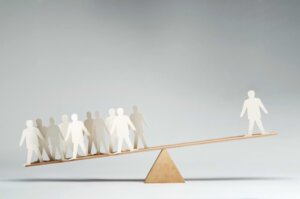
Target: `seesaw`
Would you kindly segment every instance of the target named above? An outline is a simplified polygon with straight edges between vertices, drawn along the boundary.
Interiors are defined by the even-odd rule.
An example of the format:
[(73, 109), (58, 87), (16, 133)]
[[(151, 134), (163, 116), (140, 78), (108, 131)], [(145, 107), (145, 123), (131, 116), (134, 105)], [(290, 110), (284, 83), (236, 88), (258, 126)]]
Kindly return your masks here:
[(277, 132), (270, 132), (266, 134), (254, 134), (251, 136), (246, 136), (242, 135), (234, 136), (204, 140), (203, 140), (165, 145), (150, 147), (133, 151), (126, 150), (121, 153), (117, 154), (98, 154), (85, 156), (81, 156), (74, 160), (57, 160), (40, 162), (36, 162), (25, 166), (28, 167), (39, 166), (52, 164), (73, 162), (78, 161), (97, 158), (112, 157), (122, 155), (151, 151), (160, 150), (159, 154), (153, 165), (145, 179), (144, 183), (184, 183), (185, 181), (167, 151), (167, 149), (192, 146), (197, 145), (209, 144), (214, 143), (231, 141), (257, 138), (266, 137), (277, 135)]

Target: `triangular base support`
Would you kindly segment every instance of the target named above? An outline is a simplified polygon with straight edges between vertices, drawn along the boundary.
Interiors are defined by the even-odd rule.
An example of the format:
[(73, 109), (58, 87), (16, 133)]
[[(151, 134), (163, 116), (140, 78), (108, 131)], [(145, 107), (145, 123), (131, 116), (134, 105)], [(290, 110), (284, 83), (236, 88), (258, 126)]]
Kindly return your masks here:
[(184, 183), (185, 181), (174, 163), (171, 158), (166, 149), (162, 149), (156, 160), (153, 165), (144, 181), (146, 183)]

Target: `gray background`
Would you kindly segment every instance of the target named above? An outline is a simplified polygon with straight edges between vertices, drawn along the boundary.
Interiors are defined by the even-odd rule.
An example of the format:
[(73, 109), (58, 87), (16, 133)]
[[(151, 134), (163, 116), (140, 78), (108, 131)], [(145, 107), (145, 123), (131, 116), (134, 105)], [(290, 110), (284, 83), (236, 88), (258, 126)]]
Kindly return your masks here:
[[(99, 198), (141, 197), (148, 198), (183, 197), (226, 198), (298, 198), (300, 194), (297, 190), (300, 173), (299, 147), (299, 97), (300, 5), (300, 1), (176, 1), (129, 1), (49, 1), (43, 0), (0, 1), (0, 108), (1, 134), (0, 157), (0, 198), (7, 198), (48, 198), (82, 197)], [(133, 104), (139, 106), (150, 126), (145, 132), (149, 145), (164, 144), (242, 134), (247, 132), (247, 120), (238, 118), (248, 89), (254, 89), (271, 114), (262, 117), (266, 130), (275, 130), (280, 133), (277, 137), (170, 150), (171, 154), (183, 175), (191, 181), (184, 185), (144, 185), (139, 180), (144, 178), (158, 152), (152, 152), (112, 158), (83, 161), (74, 163), (33, 168), (24, 168), (26, 149), (17, 147), (26, 119), (42, 118), (47, 126), (50, 115), (60, 122), (60, 115), (76, 112), (84, 120), (86, 111), (100, 111), (103, 117), (107, 117), (107, 110), (112, 107), (124, 107), (128, 115)], [(112, 179), (132, 179), (122, 181)]]

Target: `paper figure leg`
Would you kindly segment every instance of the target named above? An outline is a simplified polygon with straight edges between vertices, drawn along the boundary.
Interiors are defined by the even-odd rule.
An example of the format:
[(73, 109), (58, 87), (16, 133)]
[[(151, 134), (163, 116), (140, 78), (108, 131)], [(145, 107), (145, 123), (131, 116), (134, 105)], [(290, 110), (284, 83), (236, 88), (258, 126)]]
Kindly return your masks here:
[(27, 163), (28, 165), (31, 164), (32, 155), (33, 151), (32, 149), (28, 149), (27, 158)]
[(107, 151), (108, 153), (108, 149), (107, 144), (106, 144), (104, 135), (101, 135), (100, 138), (100, 142), (99, 149), (101, 149), (102, 144), (103, 146), (103, 147), (106, 153)]
[(110, 135), (109, 142), (109, 152), (112, 153), (113, 153), (113, 150), (114, 146), (113, 148), (114, 144), (114, 140)]
[(88, 154), (91, 154), (92, 151), (93, 139), (91, 135), (88, 139)]
[(56, 156), (56, 146), (53, 145), (52, 148), (52, 156), (55, 160)]
[(248, 131), (248, 135), (251, 135), (253, 133), (254, 125), (254, 120), (249, 120), (249, 126)]
[(142, 141), (142, 142), (144, 146), (144, 148), (147, 148), (146, 139), (145, 141), (144, 133), (142, 133), (140, 134)]
[(73, 149), (73, 144), (72, 143), (68, 143), (67, 146), (66, 155), (68, 155), (68, 151), (69, 149), (72, 153)]
[(119, 139), (118, 138), (114, 138), (113, 142), (113, 146), (117, 148), (118, 150), (118, 145)]
[(71, 152), (73, 149), (73, 144), (71, 142), (68, 146)]
[(72, 158), (75, 159), (77, 158), (78, 148), (78, 143), (74, 143), (73, 150), (73, 154)]
[(118, 145), (117, 143), (117, 153), (120, 153), (122, 148), (123, 143), (123, 139), (125, 138), (122, 137), (120, 138), (118, 138), (117, 141)]
[(111, 149), (112, 151), (110, 152), (114, 152), (114, 150), (118, 150), (118, 141), (119, 139), (115, 137), (112, 137), (111, 140)]
[(262, 133), (266, 132), (265, 131), (262, 123), (260, 119), (255, 121), (257, 122), (256, 123), (258, 127), (261, 132)]
[(138, 143), (139, 135), (136, 131), (135, 133), (134, 140), (134, 148), (137, 149), (138, 147)]
[(65, 158), (64, 159), (65, 155), (64, 157), (64, 152), (63, 148), (61, 144), (58, 144), (57, 148), (58, 146), (58, 151), (60, 155), (60, 159), (64, 160)]
[(84, 155), (87, 155), (87, 153), (83, 140), (79, 142), (79, 144), (81, 148), (82, 152), (83, 150)]
[(126, 136), (124, 139), (126, 143), (130, 150), (133, 150), (133, 147), (129, 138), (129, 136)]
[(63, 150), (63, 157), (66, 158), (67, 158), (67, 151), (68, 147), (66, 143), (63, 143), (61, 147)]
[(53, 160), (53, 158), (47, 145), (47, 143), (44, 143), (44, 150), (45, 150), (47, 155), (50, 160)]
[(97, 153), (98, 154), (100, 154), (100, 145), (99, 140), (95, 140), (95, 145)]
[(42, 156), (38, 148), (35, 148), (34, 151), (40, 162), (43, 162)]
[(64, 149), (64, 156), (66, 159), (68, 155), (68, 151), (71, 151), (72, 153), (73, 148), (72, 144), (68, 143), (64, 143), (64, 147), (63, 145)]
[(54, 155), (55, 153), (54, 158), (58, 155), (57, 154), (61, 155), (61, 151), (59, 146), (55, 145), (54, 148)]
[(44, 152), (43, 145), (40, 141), (39, 144), (39, 150), (42, 156), (43, 156), (43, 150)]

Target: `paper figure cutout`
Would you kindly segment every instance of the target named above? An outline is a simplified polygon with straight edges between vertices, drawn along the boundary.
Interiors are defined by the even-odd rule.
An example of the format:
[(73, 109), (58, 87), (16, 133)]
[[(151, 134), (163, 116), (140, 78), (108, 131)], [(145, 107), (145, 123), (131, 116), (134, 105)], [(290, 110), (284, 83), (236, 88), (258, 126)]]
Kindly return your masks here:
[(87, 119), (84, 122), (84, 124), (87, 129), (90, 133), (91, 134), (88, 138), (88, 154), (91, 154), (92, 152), (92, 146), (94, 145), (96, 149), (97, 153), (101, 153), (100, 152), (99, 146), (97, 138), (95, 134), (95, 131), (93, 131), (94, 125), (94, 120), (92, 118), (92, 114), (89, 112), (87, 112), (86, 117), (87, 115)]
[(68, 150), (71, 151), (73, 147), (71, 138), (70, 138), (71, 136), (65, 141), (69, 125), (69, 119), (67, 115), (62, 115), (62, 121), (59, 125), (59, 127), (63, 137), (63, 148), (64, 158), (67, 158)]
[(138, 147), (138, 141), (140, 137), (142, 141), (144, 148), (147, 148), (147, 145), (144, 136), (144, 125), (148, 126), (147, 125), (146, 121), (145, 121), (143, 116), (139, 111), (137, 106), (133, 106), (133, 112), (130, 117), (131, 120), (136, 129), (134, 139), (134, 148), (137, 149)]
[(49, 140), (51, 144), (52, 150), (52, 156), (55, 160), (56, 156), (56, 152), (59, 154), (61, 159), (64, 160), (63, 146), (64, 138), (58, 126), (58, 125), (55, 124), (55, 122), (54, 118), (51, 117), (49, 120), (49, 125), (47, 129), (47, 133)]
[(81, 149), (85, 156), (87, 153), (84, 143), (84, 137), (83, 132), (90, 136), (90, 134), (88, 130), (86, 128), (83, 122), (79, 121), (78, 120), (78, 115), (76, 114), (72, 114), (71, 118), (72, 122), (69, 125), (69, 126), (65, 140), (66, 141), (70, 135), (70, 134), (72, 135), (73, 149), (73, 155), (71, 160), (77, 158), (78, 151), (78, 147), (79, 145)]
[(109, 149), (110, 153), (113, 153), (114, 147), (115, 146), (117, 145), (117, 135), (115, 130), (113, 133), (112, 128), (113, 124), (116, 117), (116, 112), (114, 108), (110, 108), (108, 112), (109, 116), (105, 119), (105, 123), (106, 129), (109, 135)]
[(122, 147), (124, 140), (131, 152), (132, 151), (134, 150), (130, 140), (129, 137), (129, 126), (133, 131), (137, 131), (136, 130), (130, 119), (127, 115), (124, 115), (124, 109), (122, 108), (118, 108), (117, 111), (117, 115), (115, 119), (114, 120), (112, 127), (112, 132), (116, 131), (117, 139), (118, 140), (117, 151), (116, 153), (120, 153), (122, 148)]
[(104, 120), (101, 117), (99, 112), (97, 110), (95, 113), (95, 117), (93, 125), (93, 130), (96, 142), (96, 144), (99, 150), (96, 152), (100, 153), (101, 147), (102, 145), (104, 149), (106, 153), (107, 151), (108, 153), (108, 149), (105, 140), (105, 132), (106, 128)]
[(29, 165), (31, 164), (32, 154), (34, 152), (38, 158), (40, 162), (43, 162), (42, 156), (39, 149), (39, 144), (42, 142), (39, 142), (39, 139), (43, 141), (44, 141), (44, 138), (38, 128), (34, 127), (33, 125), (33, 121), (31, 120), (27, 120), (26, 122), (26, 126), (27, 128), (23, 130), (21, 139), (19, 145), (22, 146), (25, 139), (26, 139), (26, 146), (28, 151), (27, 154), (27, 163), (25, 164)]
[(255, 97), (255, 91), (251, 90), (249, 91), (248, 92), (248, 96), (249, 98), (245, 100), (243, 106), (242, 111), (240, 115), (240, 117), (244, 117), (243, 116), (247, 110), (247, 112), (249, 123), (248, 134), (245, 136), (251, 136), (253, 132), (255, 122), (262, 134), (266, 133), (261, 120), (261, 114), (260, 109), (266, 114), (268, 114), (268, 112), (260, 99)]
[(38, 118), (36, 121), (37, 128), (38, 128), (42, 135), (44, 139), (39, 139), (39, 149), (42, 156), (43, 156), (43, 152), (45, 151), (47, 155), (50, 160), (53, 160), (53, 158), (50, 152), (49, 147), (47, 132), (47, 129), (44, 125), (43, 127), (43, 123), (42, 120)]

